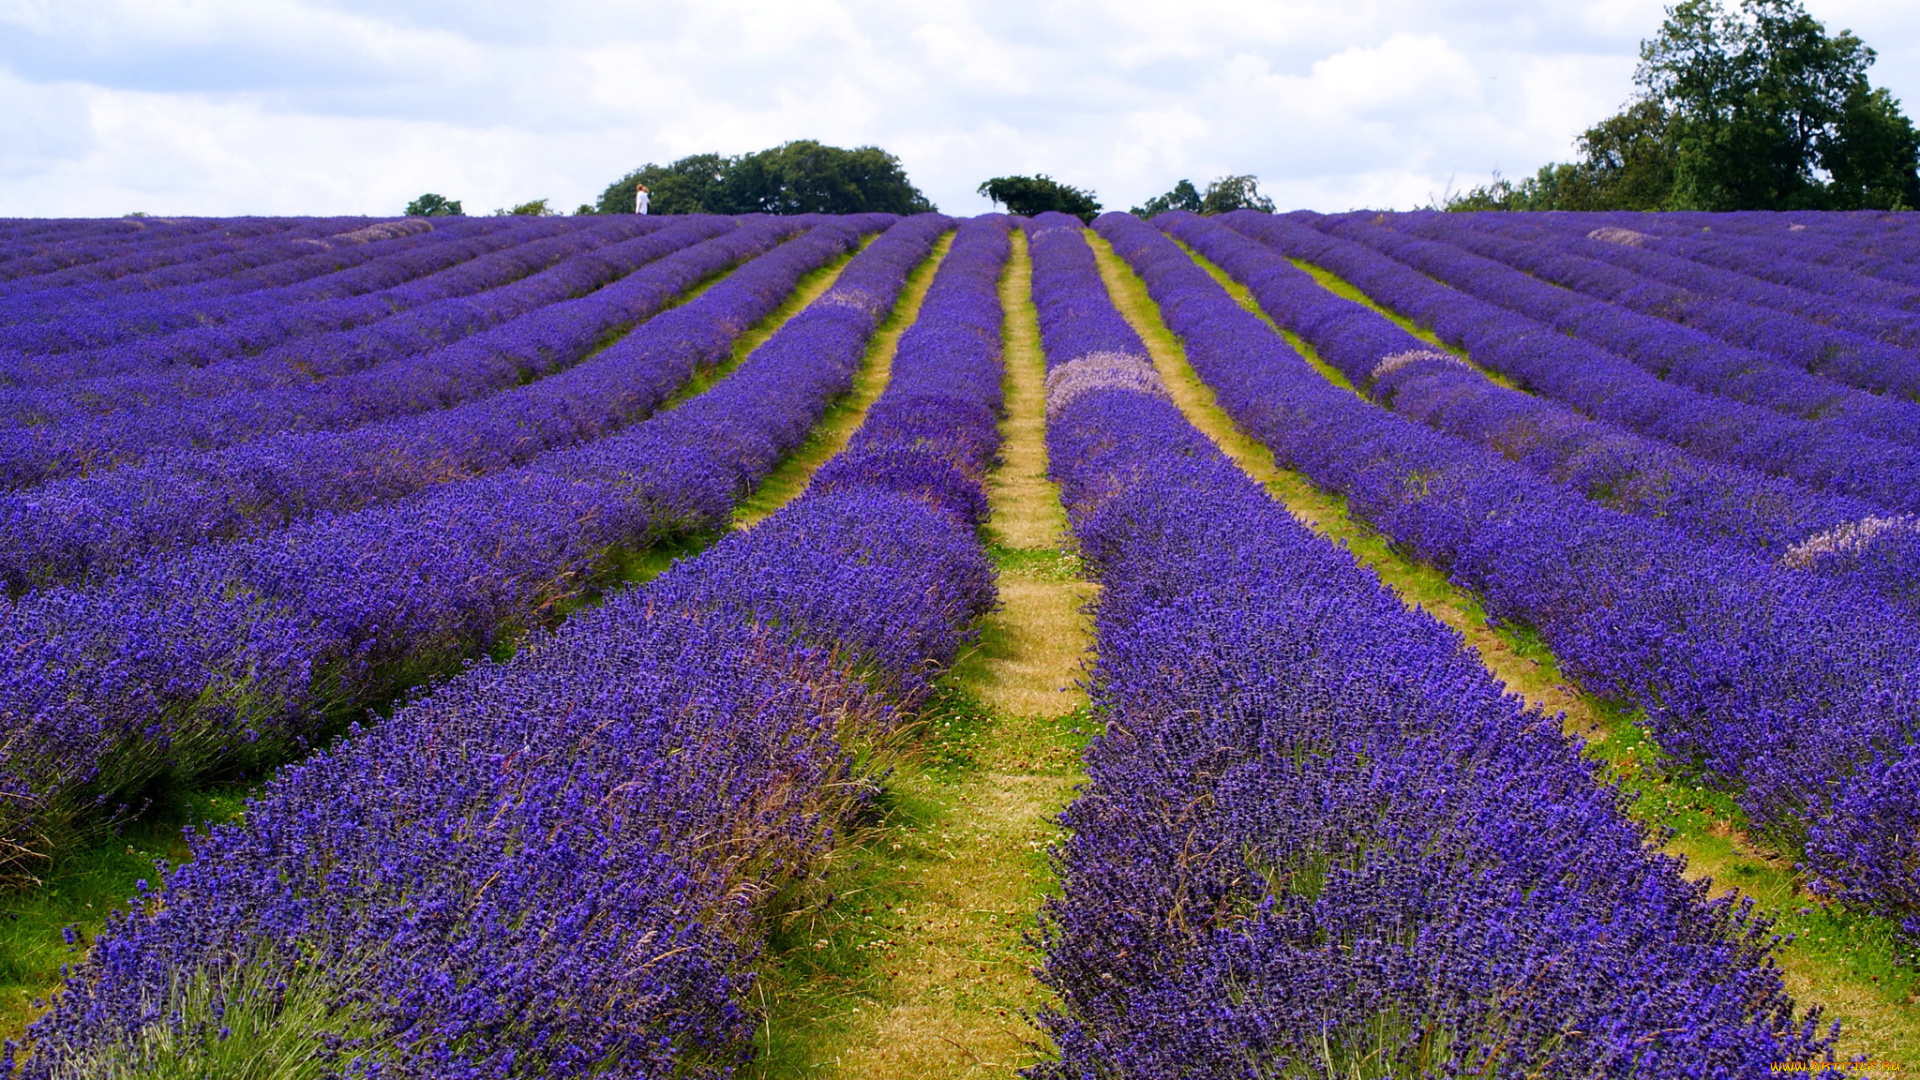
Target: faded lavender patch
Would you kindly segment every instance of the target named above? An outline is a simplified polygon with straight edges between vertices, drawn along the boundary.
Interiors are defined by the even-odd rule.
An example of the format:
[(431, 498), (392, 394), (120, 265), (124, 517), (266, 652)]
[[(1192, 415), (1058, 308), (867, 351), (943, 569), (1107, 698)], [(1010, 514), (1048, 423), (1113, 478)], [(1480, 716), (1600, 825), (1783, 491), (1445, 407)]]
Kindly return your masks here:
[(1100, 389), (1125, 389), (1166, 397), (1167, 392), (1148, 356), (1130, 353), (1103, 351), (1084, 355), (1053, 366), (1045, 378), (1045, 402), (1049, 412), (1062, 409), (1083, 394)]
[(1417, 349), (1398, 352), (1384, 357), (1369, 370), (1368, 382), (1377, 382), (1389, 375), (1419, 361), (1434, 361), (1453, 364), (1463, 367), (1467, 366), (1457, 358), (1446, 353), (1430, 349)]
[(1627, 229), (1610, 226), (1604, 226), (1586, 233), (1588, 238), (1599, 241), (1633, 247), (1643, 247), (1648, 239), (1646, 234)]
[(1782, 565), (1795, 569), (1809, 569), (1828, 559), (1857, 556), (1877, 541), (1920, 534), (1920, 518), (1913, 515), (1894, 515), (1864, 518), (1815, 535), (1788, 549), (1781, 559)]

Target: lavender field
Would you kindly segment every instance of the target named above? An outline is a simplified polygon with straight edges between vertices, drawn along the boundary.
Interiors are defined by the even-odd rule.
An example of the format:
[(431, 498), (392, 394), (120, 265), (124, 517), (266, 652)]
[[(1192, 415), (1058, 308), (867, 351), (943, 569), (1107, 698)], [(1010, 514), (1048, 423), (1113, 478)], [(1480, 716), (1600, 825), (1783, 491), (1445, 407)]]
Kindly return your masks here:
[(1920, 224), (1896, 213), (1256, 213), (1209, 216), (656, 216), (0, 220), (0, 1077), (495, 1078), (523, 1077), (1556, 1078), (1906, 1075), (1920, 1058)]

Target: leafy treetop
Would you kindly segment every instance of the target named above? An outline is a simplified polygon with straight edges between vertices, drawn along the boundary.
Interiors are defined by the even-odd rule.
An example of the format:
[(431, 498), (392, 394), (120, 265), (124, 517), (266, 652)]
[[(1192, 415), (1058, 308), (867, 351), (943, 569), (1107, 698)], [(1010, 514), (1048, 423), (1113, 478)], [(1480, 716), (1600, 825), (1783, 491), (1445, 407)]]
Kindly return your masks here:
[(1209, 215), (1244, 209), (1272, 213), (1276, 209), (1273, 201), (1259, 192), (1257, 176), (1249, 175), (1230, 175), (1213, 180), (1202, 193), (1188, 180), (1182, 179), (1169, 192), (1148, 200), (1144, 205), (1132, 209), (1133, 214), (1148, 219), (1172, 210), (1180, 210)]
[(554, 216), (559, 213), (548, 205), (549, 200), (545, 198), (540, 198), (508, 208), (493, 210), (493, 216)]
[(1833, 36), (1795, 0), (1741, 0), (1738, 11), (1729, 11), (1716, 0), (1682, 0), (1669, 10), (1658, 35), (1642, 43), (1636, 101), (1579, 137), (1580, 161), (1549, 165), (1517, 185), (1501, 180), (1445, 200), (1446, 209), (1662, 210), (1912, 209), (1920, 206), (1920, 135), (1887, 90), (1870, 86), (1866, 73), (1876, 54), (1848, 30)]
[(1059, 212), (1071, 214), (1090, 222), (1100, 211), (1101, 207), (1093, 192), (1063, 184), (1043, 174), (1032, 176), (1009, 176), (993, 178), (980, 184), (976, 191), (1012, 213), (1029, 217), (1048, 212)]
[(464, 213), (460, 200), (450, 200), (439, 194), (428, 193), (420, 196), (409, 203), (404, 212), (405, 216), (460, 216)]
[(664, 166), (650, 163), (609, 185), (594, 205), (581, 207), (580, 212), (620, 214), (633, 212), (636, 186), (644, 184), (650, 191), (651, 214), (715, 213), (722, 214), (767, 213), (773, 214), (890, 212), (904, 215), (932, 211), (934, 206), (909, 181), (896, 156), (871, 145), (850, 150), (821, 144), (813, 140), (795, 140), (770, 149), (732, 157), (712, 153), (691, 155)]

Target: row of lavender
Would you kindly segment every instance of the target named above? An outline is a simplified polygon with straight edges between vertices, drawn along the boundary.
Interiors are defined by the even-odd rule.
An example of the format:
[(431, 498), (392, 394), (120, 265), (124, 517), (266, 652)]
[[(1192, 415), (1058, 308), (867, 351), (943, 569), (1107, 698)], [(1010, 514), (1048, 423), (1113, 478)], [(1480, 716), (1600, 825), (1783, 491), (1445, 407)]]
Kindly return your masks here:
[[(318, 1054), (333, 1073), (395, 1077), (725, 1075), (748, 1054), (755, 1023), (750, 994), (761, 900), (808, 873), (870, 784), (851, 764), (862, 746), (889, 738), (897, 715), (921, 696), (929, 673), (950, 662), (992, 597), (990, 570), (967, 516), (993, 458), (1000, 377), (996, 280), (1009, 246), (1003, 218), (964, 223), (914, 325), (901, 340), (893, 381), (829, 478), (765, 521), (534, 642), (507, 664), (480, 664), (384, 724), (277, 778), (239, 826), (219, 828), (143, 907), (115, 925), (33, 1033), (21, 1076), (134, 1075), (161, 1056), (221, 1066), (246, 1054)], [(826, 308), (862, 311), (885, 301), (874, 278), (856, 277)], [(949, 473), (974, 489), (954, 513)]]
[[(1089, 752), (1090, 780), (1065, 817), (1073, 832), (1057, 858), (1064, 893), (1046, 909), (1046, 980), (1062, 997), (1046, 1022), (1063, 1054), (1040, 1077), (1289, 1075), (1746, 1076), (1825, 1054), (1813, 1017), (1797, 1017), (1770, 964), (1765, 923), (1682, 879), (1549, 718), (1520, 708), (1442, 625), (1404, 606), (1345, 553), (1304, 529), (1184, 420), (1105, 292), (1076, 220), (1049, 216), (1034, 223), (1034, 287), (1048, 363), (1048, 446), (1079, 544), (1101, 579), (1094, 702), (1108, 726)], [(1143, 273), (1167, 317), (1231, 408), (1254, 403), (1220, 367), (1239, 364), (1258, 382), (1275, 335), (1232, 301), (1168, 241), (1134, 219), (1111, 216), (1097, 225)]]
[(245, 306), (248, 294), (290, 302), (357, 279), (356, 271), (399, 254), (491, 235), (517, 236), (554, 231), (554, 225), (462, 224), (433, 228), (421, 223), (385, 223), (336, 231), (344, 222), (308, 221), (289, 223), (285, 230), (235, 228), (244, 239), (214, 245), (214, 252), (154, 269), (94, 281), (113, 261), (34, 279), (37, 288), (0, 291), (0, 331), (9, 341), (1, 356), (9, 366), (21, 360), (23, 345), (62, 351), (193, 328), (204, 319), (215, 322), (258, 311)]
[[(303, 242), (301, 256), (275, 264), (238, 270), (225, 276), (144, 290), (97, 295), (73, 286), (0, 301), (6, 316), (0, 324), (0, 351), (11, 379), (13, 366), (32, 353), (80, 354), (215, 325), (262, 313), (260, 302), (280, 305), (343, 297), (400, 283), (404, 278), (381, 279), (395, 266), (448, 249), (456, 252), (475, 244), (500, 246), (564, 232), (551, 225), (464, 225), (389, 234), (358, 230)], [(82, 364), (82, 375), (93, 365)]]
[(84, 296), (106, 296), (168, 288), (230, 275), (236, 270), (264, 267), (310, 255), (325, 238), (367, 226), (364, 218), (298, 218), (274, 219), (207, 220), (188, 227), (146, 233), (137, 244), (122, 244), (111, 239), (96, 238), (94, 252), (72, 251), (73, 261), (66, 266), (23, 265), (0, 292), (12, 310), (14, 300), (51, 299), (64, 305)]
[[(1846, 437), (1807, 423), (1668, 382), (1607, 350), (1574, 339), (1504, 307), (1450, 287), (1371, 248), (1280, 219), (1235, 217), (1231, 224), (1287, 255), (1331, 269), (1392, 309), (1429, 326), (1443, 341), (1467, 351), (1476, 363), (1514, 380), (1521, 388), (1619, 428), (1677, 446), (1693, 456), (1791, 480), (1869, 504), (1850, 533), (1878, 537), (1874, 545), (1841, 544), (1833, 553), (1872, 572), (1882, 563), (1900, 564), (1910, 559), (1911, 531), (1898, 527), (1901, 511), (1920, 504), (1911, 479), (1916, 462), (1911, 448)], [(1450, 252), (1469, 261), (1477, 257), (1423, 241), (1413, 241), (1437, 259)]]
[[(1764, 288), (1762, 281), (1680, 259), (1580, 235), (1559, 241), (1550, 233), (1536, 237), (1519, 222), (1490, 221), (1483, 217), (1456, 221), (1437, 220), (1441, 215), (1409, 215), (1390, 219), (1392, 226), (1473, 252), (1585, 296), (1604, 300), (1640, 314), (1691, 328), (1700, 336), (1682, 335), (1682, 340), (1714, 339), (1798, 371), (1802, 369), (1829, 380), (1901, 399), (1892, 409), (1905, 409), (1920, 393), (1920, 359), (1910, 349), (1920, 338), (1920, 315), (1864, 302), (1840, 303), (1787, 287)], [(1808, 315), (1778, 308), (1800, 303), (1802, 298), (1827, 301)], [(1905, 302), (1920, 299), (1920, 292), (1906, 290)], [(1836, 324), (1857, 321), (1859, 329)], [(1795, 375), (1775, 379), (1783, 385)]]
[(435, 235), (467, 236), (498, 231), (552, 230), (580, 227), (570, 222), (454, 221), (435, 224), (419, 219), (390, 220), (301, 218), (205, 220), (178, 232), (148, 231), (130, 243), (102, 239), (82, 240), (74, 264), (0, 284), (0, 325), (58, 317), (61, 313), (101, 308), (110, 303), (142, 305), (154, 299), (235, 295), (250, 290), (290, 285), (380, 256), (397, 245), (385, 243)]
[[(719, 528), (738, 499), (800, 442), (829, 402), (848, 387), (869, 337), (947, 221), (925, 215), (895, 224), (850, 264), (831, 290), (788, 323), (715, 388), (662, 415), (578, 447), (541, 454), (519, 466), (349, 513), (329, 513), (255, 540), (199, 546), (175, 558), (140, 561), (96, 586), (35, 591), (0, 611), (0, 650), (17, 659), (0, 674), (0, 715), (7, 719), (0, 751), (0, 833), (17, 844), (0, 858), (15, 873), (64, 840), (74, 823), (113, 808), (154, 780), (283, 759), (331, 723), (493, 641), (501, 631), (546, 621), (555, 604), (592, 586), (610, 548), (642, 545), (669, 533)], [(753, 318), (770, 310), (798, 278), (883, 220), (853, 219), (818, 225), (819, 239), (775, 250), (681, 309), (680, 317), (618, 349), (576, 390), (582, 403), (625, 400), (636, 412), (605, 419), (610, 429), (673, 389), (695, 365), (722, 355)]]
[[(1842, 308), (1814, 308), (1801, 314), (1826, 313), (1852, 308), (1857, 316), (1872, 318), (1886, 314), (1882, 309), (1915, 310), (1920, 283), (1920, 235), (1904, 227), (1899, 215), (1711, 214), (1659, 214), (1599, 213), (1554, 215), (1543, 220), (1554, 229), (1681, 258), (1694, 268), (1690, 288), (1712, 281), (1698, 268), (1713, 267), (1801, 292), (1794, 305), (1807, 303), (1804, 294), (1826, 294), (1851, 302)], [(1783, 294), (1742, 283), (1722, 296), (1770, 304)], [(1516, 219), (1530, 224), (1541, 222), (1544, 216), (1527, 214)], [(1658, 261), (1640, 260), (1635, 267), (1659, 265)], [(1874, 307), (1863, 310), (1852, 307), (1863, 302)], [(1797, 306), (1779, 305), (1784, 310), (1800, 310)]]
[[(1920, 424), (1894, 413), (1920, 409), (1920, 404), (1856, 391), (1718, 341), (1700, 332), (1552, 285), (1463, 249), (1362, 222), (1327, 220), (1327, 230), (1449, 285), (1450, 298), (1465, 294), (1482, 301), (1453, 318), (1420, 312), (1444, 340), (1467, 347), (1484, 365), (1520, 380), (1527, 388), (1709, 458), (1780, 475), (1905, 511), (1920, 509), (1920, 496), (1909, 478), (1920, 472)], [(1264, 233), (1283, 245), (1305, 244), (1281, 235), (1289, 223), (1276, 219)], [(1398, 309), (1398, 298), (1374, 293)]]
[[(9, 385), (5, 418), (8, 422), (33, 422), (138, 405), (150, 394), (192, 393), (216, 374), (190, 375), (193, 369), (249, 357), (299, 335), (352, 329), (416, 307), (493, 288), (546, 268), (561, 258), (632, 237), (623, 230), (488, 229), (446, 230), (368, 247), (376, 256), (289, 286), (210, 296), (206, 287), (91, 306), (57, 319), (0, 328), (0, 341), (9, 342), (0, 375)], [(104, 398), (97, 405), (80, 395), (85, 387), (98, 387)]]
[[(1704, 542), (1734, 544), (1787, 566), (1848, 581), (1920, 610), (1920, 539), (1897, 529), (1874, 532), (1862, 525), (1888, 513), (1883, 507), (1751, 470), (1696, 458), (1675, 446), (1585, 415), (1559, 402), (1499, 385), (1449, 352), (1438, 351), (1365, 304), (1332, 293), (1273, 250), (1215, 222), (1185, 214), (1162, 220), (1167, 230), (1245, 285), (1271, 319), (1300, 338), (1369, 399), (1451, 435), (1480, 444), (1607, 507), (1658, 520)], [(1345, 262), (1374, 266), (1371, 281), (1393, 276), (1397, 295), (1421, 295), (1421, 313), (1444, 309), (1462, 321), (1478, 310), (1497, 323), (1503, 314), (1409, 271), (1342, 240), (1308, 235), (1299, 249), (1342, 250)], [(1248, 225), (1261, 235), (1289, 235), (1284, 222), (1277, 229)]]
[[(1885, 353), (1887, 347), (1910, 349), (1920, 344), (1920, 289), (1809, 261), (1760, 238), (1719, 237), (1709, 230), (1656, 249), (1643, 232), (1603, 225), (1568, 232), (1528, 215), (1506, 221), (1471, 219), (1453, 224), (1467, 231), (1525, 241), (1518, 251), (1524, 257), (1543, 260), (1544, 278), (1557, 281), (1560, 268), (1572, 272), (1564, 284), (1577, 289), (1627, 290), (1625, 300), (1648, 312), (1704, 329), (1726, 340), (1790, 359), (1816, 370), (1861, 348)], [(1912, 398), (1912, 387), (1902, 381), (1880, 387)], [(1911, 367), (1910, 358), (1890, 367), (1888, 374)], [(1832, 373), (1844, 379), (1853, 365), (1847, 363)], [(1795, 234), (1783, 228), (1779, 235), (1790, 238)]]
[(40, 275), (104, 259), (125, 252), (130, 244), (197, 235), (211, 229), (225, 229), (252, 224), (210, 219), (183, 221), (160, 219), (149, 221), (128, 218), (119, 220), (75, 219), (45, 221), (16, 219), (0, 222), (0, 240), (6, 245), (0, 249), (0, 282)]
[[(35, 408), (39, 422), (0, 429), (0, 483), (13, 489), (183, 451), (218, 449), (274, 432), (336, 430), (471, 400), (564, 367), (633, 321), (671, 303), (677, 292), (655, 297), (658, 284), (634, 271), (734, 229), (733, 223), (703, 219), (596, 248), (524, 280), (485, 292), (470, 301), (436, 305), (388, 332), (385, 322), (352, 335), (353, 341), (297, 338), (286, 347), (212, 374), (216, 392), (154, 401), (133, 409), (95, 408), (96, 388), (84, 382), (58, 392), (58, 399), (86, 402), (59, 415)], [(305, 378), (272, 380), (259, 389), (247, 387), (244, 374), (268, 366), (291, 367)], [(725, 245), (709, 245), (698, 280), (725, 267)]]
[[(1496, 617), (1536, 627), (1573, 675), (1594, 691), (1642, 703), (1661, 745), (1683, 768), (1698, 768), (1735, 792), (1758, 830), (1789, 850), (1804, 851), (1812, 879), (1876, 911), (1920, 921), (1920, 882), (1912, 870), (1920, 808), (1911, 738), (1920, 715), (1920, 640), (1906, 609), (1857, 585), (1780, 566), (1735, 547), (1605, 508), (1489, 450), (1422, 427), (1332, 386), (1254, 317), (1218, 293), (1215, 324), (1185, 323), (1169, 309), (1198, 370), (1220, 393), (1223, 406), (1285, 465), (1348, 497), (1357, 512), (1397, 543), (1479, 593)], [(1106, 224), (1151, 284), (1161, 273), (1204, 274), (1167, 241), (1117, 219)], [(1364, 323), (1349, 322), (1317, 337), (1358, 371), (1368, 349)]]
[[(182, 454), (0, 494), (0, 578), (12, 592), (108, 576), (160, 552), (215, 540), (268, 534), (315, 514), (351, 510), (524, 463), (539, 453), (595, 437), (654, 409), (699, 364), (717, 361), (744, 323), (767, 313), (803, 274), (844, 248), (847, 228), (874, 224), (830, 225), (755, 273), (723, 280), (714, 299), (663, 312), (695, 284), (783, 242), (812, 222), (765, 220), (695, 242), (580, 299), (560, 301), (445, 349), (395, 358), (360, 382), (321, 383), (303, 395), (308, 403), (381, 417), (403, 406), (406, 395), (373, 396), (378, 386), (423, 389), (429, 407), (335, 430), (298, 431), (244, 440), (224, 449)], [(504, 380), (508, 386), (457, 405), (446, 400), (457, 387), (478, 391)], [(514, 372), (540, 368), (559, 372), (519, 386)], [(269, 406), (249, 413), (284, 427), (288, 415)], [(196, 420), (220, 411), (216, 402), (201, 410), (182, 406), (178, 415)], [(605, 337), (636, 321), (639, 326), (602, 350)], [(656, 239), (676, 243), (670, 231)]]
[[(18, 247), (11, 243), (4, 255), (7, 281), (56, 273), (138, 252), (160, 252), (186, 244), (201, 244), (210, 239), (236, 239), (272, 235), (296, 226), (316, 224), (310, 219), (241, 218), (237, 219), (156, 219), (152, 221), (91, 221), (81, 220), (33, 222), (19, 219), (6, 222), (7, 239), (18, 240)], [(105, 268), (100, 276), (120, 276)]]

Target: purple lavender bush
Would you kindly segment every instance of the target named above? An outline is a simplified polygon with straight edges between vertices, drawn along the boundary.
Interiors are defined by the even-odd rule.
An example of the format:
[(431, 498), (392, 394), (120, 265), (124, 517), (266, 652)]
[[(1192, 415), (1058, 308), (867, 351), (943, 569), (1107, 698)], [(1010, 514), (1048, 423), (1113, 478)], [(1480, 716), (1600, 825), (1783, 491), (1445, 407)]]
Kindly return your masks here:
[(550, 620), (555, 604), (590, 587), (612, 548), (643, 546), (665, 535), (720, 528), (737, 501), (801, 442), (831, 401), (849, 388), (867, 341), (949, 219), (925, 215), (903, 220), (855, 257), (832, 287), (710, 391), (641, 424), (580, 447), (538, 456), (526, 465), (353, 513), (323, 515), (258, 540), (208, 546), (136, 568), (93, 587), (43, 589), (0, 610), (0, 648), (23, 659), (0, 672), (0, 836), (19, 838), (2, 868), (13, 874), (104, 811), (112, 811), (153, 783), (283, 760), (342, 717), (434, 673), (510, 631)]
[[(884, 738), (933, 670), (951, 659), (992, 597), (990, 569), (967, 518), (915, 493), (847, 478), (815, 488), (753, 528), (537, 638), (506, 664), (481, 663), (384, 723), (281, 775), (235, 824), (197, 841), (195, 858), (104, 934), (30, 1038), (10, 1075), (38, 1078), (132, 1076), (163, 1061), (218, 1067), (248, 1054), (309, 1075), (424, 1077), (724, 1076), (748, 1057), (757, 1020), (751, 989), (764, 899), (806, 876), (872, 786), (851, 765), (860, 746)], [(998, 334), (994, 283), (1006, 251), (1006, 222), (989, 218), (963, 224), (916, 326), (901, 338), (894, 384), (872, 413), (945, 397), (998, 409)], [(950, 442), (953, 460), (978, 462), (976, 432), (908, 436), (897, 449)], [(881, 297), (888, 276), (866, 272), (829, 308)], [(861, 429), (866, 450), (885, 450), (883, 436)]]
[[(1722, 342), (1701, 331), (1556, 285), (1462, 248), (1423, 239), (1406, 230), (1349, 218), (1312, 219), (1307, 222), (1334, 235), (1372, 247), (1477, 297), (1545, 324), (1557, 331), (1604, 349), (1670, 382), (1798, 420), (1815, 429), (1871, 443), (1889, 442), (1908, 449), (1920, 444), (1920, 404), (1900, 398), (1878, 396), (1802, 371), (1800, 367)], [(1588, 261), (1592, 267), (1618, 274), (1614, 268)]]
[(55, 422), (236, 391), (312, 381), (380, 361), (374, 348), (410, 331), (427, 344), (442, 344), (469, 322), (481, 329), (491, 309), (466, 301), (546, 270), (565, 259), (625, 238), (617, 232), (581, 229), (549, 235), (502, 229), (417, 245), (295, 287), (180, 302), (129, 312), (130, 304), (114, 304), (102, 311), (125, 321), (110, 328), (113, 341), (63, 350), (40, 345), (0, 367), (0, 379), (16, 384), (0, 393), (0, 423)]
[[(1920, 395), (1920, 358), (1901, 348), (1855, 332), (1754, 303), (1712, 295), (1679, 267), (1667, 264), (1660, 278), (1636, 272), (1616, 257), (1603, 259), (1598, 255), (1632, 249), (1580, 237), (1577, 246), (1533, 244), (1484, 226), (1482, 219), (1448, 215), (1413, 214), (1389, 218), (1393, 226), (1478, 254), (1578, 293), (1607, 301), (1628, 311), (1690, 327), (1727, 344), (1786, 363), (1785, 371), (1764, 365), (1774, 395), (1796, 385), (1826, 403), (1820, 415), (1872, 414), (1886, 416), (1895, 439), (1913, 426), (1914, 398)], [(1880, 402), (1836, 389), (1842, 385), (1891, 397)], [(1658, 259), (1650, 253), (1630, 253), (1627, 261), (1642, 263)], [(1704, 339), (1692, 339), (1697, 345), (1712, 348)]]
[[(1785, 566), (1842, 578), (1920, 608), (1920, 553), (1915, 544), (1916, 523), (1873, 504), (1688, 455), (1676, 447), (1588, 417), (1558, 402), (1499, 386), (1456, 358), (1430, 346), (1364, 305), (1334, 294), (1270, 249), (1196, 215), (1167, 215), (1159, 223), (1249, 288), (1264, 312), (1303, 339), (1373, 401), (1448, 434), (1482, 445), (1603, 505), (1661, 521), (1703, 541), (1734, 543)], [(1115, 220), (1105, 231), (1130, 259), (1149, 257), (1157, 242), (1150, 227)]]
[[(1161, 392), (1137, 388), (1154, 369), (1108, 299), (1076, 220), (1048, 215), (1033, 222), (1034, 286), (1051, 375), (1047, 442), (1078, 541), (1100, 580), (1094, 699), (1107, 730), (1088, 751), (1090, 781), (1064, 816), (1072, 833), (1055, 854), (1063, 891), (1044, 912), (1045, 980), (1061, 1000), (1043, 1019), (1061, 1055), (1029, 1073), (1040, 1078), (1292, 1075), (1567, 1077), (1762, 1076), (1776, 1063), (1826, 1060), (1817, 1014), (1798, 1015), (1771, 964), (1766, 922), (1681, 877), (1551, 718), (1520, 707), (1443, 625), (1404, 605), (1342, 550), (1307, 531), (1192, 427)], [(1198, 321), (1201, 309), (1162, 289), (1158, 297)], [(1106, 372), (1095, 380), (1068, 379), (1089, 358)]]
[(1482, 219), (1473, 226), (1611, 264), (1685, 290), (1696, 298), (1713, 298), (1795, 315), (1813, 322), (1906, 349), (1920, 344), (1920, 291), (1838, 268), (1815, 269), (1789, 255), (1789, 239), (1795, 234), (1782, 230), (1777, 237), (1723, 240), (1710, 231), (1672, 238), (1653, 237), (1635, 230), (1603, 225), (1572, 226), (1536, 214), (1524, 213), (1509, 222)]
[(635, 274), (634, 291), (646, 284), (643, 310), (663, 307), (719, 266), (754, 259), (684, 305), (665, 310), (566, 371), (460, 405), (333, 432), (292, 433), (255, 439), (223, 450), (178, 456), (0, 495), (0, 578), (11, 591), (103, 578), (161, 552), (215, 540), (266, 534), (319, 513), (349, 511), (526, 463), (540, 453), (598, 437), (649, 414), (699, 369), (725, 358), (741, 331), (776, 309), (803, 275), (849, 249), (858, 239), (853, 225), (818, 225), (800, 239), (786, 240), (790, 225), (769, 223), (737, 229)]
[(297, 261), (310, 275), (287, 285), (234, 292), (232, 276), (135, 295), (53, 302), (48, 296), (31, 317), (0, 325), (0, 377), (9, 382), (55, 383), (138, 366), (136, 357), (154, 366), (199, 362), (269, 346), (277, 339), (334, 320), (347, 324), (379, 318), (403, 305), (408, 294), (377, 295), (480, 257), (518, 247), (542, 248), (584, 239), (591, 247), (629, 237), (645, 230), (568, 229), (544, 221), (522, 225), (466, 223), (376, 239), (357, 238), (354, 232), (309, 241), (308, 255)]
[(295, 261), (311, 255), (328, 238), (364, 225), (366, 219), (346, 218), (253, 219), (204, 220), (201, 228), (178, 230), (136, 245), (122, 247), (101, 258), (9, 282), (0, 294), (10, 300), (54, 300), (62, 305), (84, 296), (121, 296), (184, 286)]
[[(1920, 698), (1914, 695), (1920, 630), (1903, 607), (1863, 589), (1762, 561), (1731, 545), (1694, 540), (1657, 522), (1609, 511), (1487, 450), (1433, 431), (1333, 386), (1166, 240), (1154, 251), (1136, 252), (1136, 267), (1224, 409), (1284, 465), (1348, 499), (1352, 510), (1413, 556), (1437, 566), (1481, 597), (1495, 618), (1536, 628), (1571, 676), (1596, 693), (1640, 704), (1673, 769), (1697, 772), (1735, 795), (1759, 835), (1790, 853), (1801, 850), (1811, 828), (1834, 813), (1846, 779), (1873, 761), (1902, 753), (1920, 722)], [(1896, 908), (1905, 901), (1889, 893), (1884, 905)]]
[[(1920, 496), (1909, 479), (1920, 467), (1915, 448), (1830, 427), (1664, 380), (1632, 360), (1460, 289), (1451, 288), (1374, 249), (1278, 216), (1231, 214), (1223, 221), (1291, 257), (1306, 259), (1339, 274), (1388, 307), (1427, 326), (1446, 343), (1467, 349), (1479, 364), (1514, 379), (1522, 389), (1568, 405), (1589, 416), (1677, 446), (1695, 456), (1787, 478), (1903, 512), (1920, 512)], [(1378, 232), (1363, 234), (1406, 255), (1415, 250), (1434, 256), (1433, 266), (1473, 261), (1477, 257), (1432, 243)], [(1503, 281), (1516, 272), (1497, 268)]]
[[(689, 262), (703, 266), (695, 281), (731, 265), (725, 237), (687, 247), (704, 230), (651, 233), (586, 253), (475, 302), (500, 316), (465, 320), (448, 330), (448, 344), (411, 353), (407, 348), (431, 344), (430, 340), (399, 344), (400, 350), (368, 368), (312, 383), (234, 393), (59, 423), (0, 429), (0, 484), (15, 489), (66, 476), (94, 473), (168, 453), (221, 448), (274, 432), (335, 430), (458, 404), (567, 368), (635, 322), (671, 304)], [(666, 257), (655, 273), (633, 272)]]

